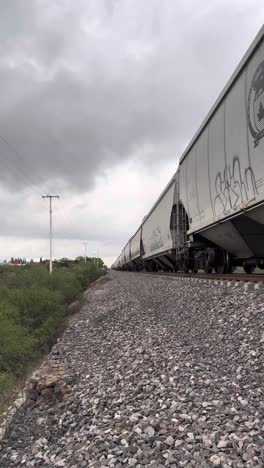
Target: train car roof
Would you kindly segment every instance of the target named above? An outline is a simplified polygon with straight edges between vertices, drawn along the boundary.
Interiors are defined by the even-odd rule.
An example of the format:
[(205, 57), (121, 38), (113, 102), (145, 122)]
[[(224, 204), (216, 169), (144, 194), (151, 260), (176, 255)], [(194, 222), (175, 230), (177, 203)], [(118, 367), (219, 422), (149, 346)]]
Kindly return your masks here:
[(176, 175), (177, 171), (176, 171), (165, 188), (160, 195), (150, 210), (147, 214), (143, 219), (142, 224), (143, 225), (144, 223), (149, 217), (156, 207), (160, 201), (164, 196), (171, 186), (175, 181), (176, 179)]
[(210, 120), (218, 108), (232, 86), (245, 67), (252, 55), (259, 45), (262, 40), (264, 36), (264, 25), (263, 25), (252, 43), (244, 55), (242, 59), (229, 80), (213, 106), (209, 112), (196, 133), (182, 155), (178, 163), (181, 164), (191, 149)]
[(140, 230), (142, 225), (142, 222), (134, 234), (130, 237), (129, 241), (131, 242), (132, 240), (137, 234)]

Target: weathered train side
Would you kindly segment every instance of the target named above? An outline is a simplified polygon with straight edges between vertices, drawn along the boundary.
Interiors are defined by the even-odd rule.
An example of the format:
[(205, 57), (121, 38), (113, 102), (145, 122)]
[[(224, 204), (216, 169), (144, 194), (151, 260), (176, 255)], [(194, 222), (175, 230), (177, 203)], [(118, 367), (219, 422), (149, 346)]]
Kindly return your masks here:
[(165, 269), (168, 267), (172, 268), (175, 248), (174, 241), (171, 230), (171, 216), (174, 202), (175, 190), (175, 175), (173, 177), (160, 196), (158, 200), (144, 219), (142, 225), (142, 242), (144, 250), (142, 257), (147, 270), (154, 270), (158, 267)]
[[(140, 246), (137, 250), (137, 262), (132, 265), (149, 270), (162, 269), (179, 269), (197, 271), (200, 267), (209, 272), (216, 271), (220, 273), (229, 272), (237, 265), (243, 265), (246, 272), (252, 272), (256, 265), (264, 269), (264, 104), (264, 26), (263, 26), (203, 123), (180, 159), (179, 168), (153, 207), (144, 219), (137, 233)], [(119, 264), (123, 268), (131, 267), (131, 253), (128, 261), (123, 250)]]
[(131, 261), (131, 269), (133, 270), (137, 270), (141, 269), (142, 265), (142, 257), (144, 250), (143, 251), (142, 238), (142, 224), (130, 240)]
[[(196, 267), (201, 266), (210, 270), (214, 268), (221, 272), (230, 270), (235, 265), (244, 264), (246, 271), (253, 270), (255, 264), (262, 266), (264, 257), (264, 98), (264, 28), (262, 28), (202, 126), (180, 160), (180, 194), (188, 216), (189, 224), (188, 237), (190, 241), (189, 245)], [(201, 241), (204, 245), (201, 250)]]

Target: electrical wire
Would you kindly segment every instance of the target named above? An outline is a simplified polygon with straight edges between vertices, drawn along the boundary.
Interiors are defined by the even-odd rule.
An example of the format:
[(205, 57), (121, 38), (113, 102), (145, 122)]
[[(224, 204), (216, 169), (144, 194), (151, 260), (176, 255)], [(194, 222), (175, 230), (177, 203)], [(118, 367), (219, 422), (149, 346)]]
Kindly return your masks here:
[[(18, 177), (22, 177), (27, 184), (26, 191), (28, 187), (30, 187), (32, 191), (40, 197), (41, 197), (41, 201), (43, 204), (43, 206), (47, 206), (45, 202), (42, 198), (43, 192), (46, 196), (49, 192), (49, 190), (45, 186), (46, 182), (40, 182), (40, 184), (43, 188), (43, 191), (39, 191), (39, 185), (37, 186), (29, 177), (27, 173), (23, 170), (21, 166), (18, 170), (16, 166), (11, 167), (9, 160), (6, 160), (2, 159), (2, 162), (6, 164), (6, 165), (10, 171), (10, 172), (15, 171)], [(22, 154), (18, 151), (16, 147), (12, 144), (4, 137), (0, 134), (0, 140), (2, 140), (9, 149), (10, 149), (20, 162), (22, 161), (24, 164), (24, 159)], [(64, 211), (63, 212), (63, 216), (67, 224), (71, 224), (71, 220), (67, 218)], [(39, 180), (41, 176), (39, 174), (38, 176), (38, 180)]]
[[(42, 195), (37, 185), (29, 178), (27, 173), (23, 170), (21, 166), (18, 170), (16, 166), (11, 167), (10, 163), (9, 165), (9, 160), (5, 160), (1, 158), (2, 162), (7, 164), (8, 168), (16, 172), (18, 176), (23, 178), (24, 180), (38, 196)], [(0, 140), (2, 140), (5, 144), (18, 159), (19, 161), (24, 163), (22, 154), (19, 153), (19, 152), (14, 145), (9, 142), (6, 138), (1, 135), (0, 136)], [(43, 185), (44, 190), (45, 194), (47, 191)]]
[[(26, 185), (24, 192), (30, 192), (35, 194), (39, 197), (40, 201), (46, 209), (47, 206), (45, 202), (42, 197), (43, 193), (48, 195), (49, 191), (46, 186), (45, 188), (46, 183), (41, 182), (41, 186), (43, 187), (43, 191), (40, 190), (39, 185), (40, 184), (36, 185), (28, 175), (28, 174), (21, 166), (21, 164), (17, 165), (11, 164), (9, 159), (1, 158), (1, 162), (9, 171), (12, 175), (12, 172), (15, 173), (18, 179), (23, 179)], [(22, 154), (18, 151), (14, 144), (12, 144), (2, 135), (0, 135), (0, 139), (7, 147), (15, 157), (14, 158), (18, 163), (24, 162), (24, 158)], [(65, 221), (66, 225), (74, 227), (69, 217), (65, 215), (65, 211), (62, 206), (57, 206), (54, 211), (61, 213)], [(40, 178), (38, 174), (38, 183)]]

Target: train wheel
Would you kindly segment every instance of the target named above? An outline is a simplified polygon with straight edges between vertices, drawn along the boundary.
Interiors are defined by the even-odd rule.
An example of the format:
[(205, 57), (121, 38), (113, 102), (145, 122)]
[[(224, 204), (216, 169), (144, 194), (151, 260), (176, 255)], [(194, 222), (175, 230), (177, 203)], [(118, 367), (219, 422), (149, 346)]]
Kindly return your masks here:
[(198, 273), (198, 264), (196, 260), (197, 259), (194, 259), (193, 264), (191, 268), (192, 273)]
[(254, 271), (256, 266), (257, 265), (253, 263), (249, 263), (245, 262), (243, 265), (243, 266), (245, 273), (250, 274), (252, 274)]
[(221, 274), (230, 273), (232, 268), (230, 256), (229, 256), (228, 252), (222, 249), (217, 251), (215, 265), (215, 269), (216, 273)]
[(207, 254), (205, 262), (205, 268), (204, 266), (205, 271), (207, 274), (211, 274), (213, 270), (214, 266), (214, 260), (215, 256), (213, 251), (209, 251)]
[(207, 261), (205, 267), (205, 271), (207, 274), (211, 274), (213, 270), (213, 266), (211, 266)]
[(198, 273), (198, 261), (196, 257), (195, 256), (192, 260), (191, 265), (191, 272), (194, 273)]
[(185, 262), (183, 265), (183, 269), (184, 273), (188, 273), (189, 271), (189, 267)]

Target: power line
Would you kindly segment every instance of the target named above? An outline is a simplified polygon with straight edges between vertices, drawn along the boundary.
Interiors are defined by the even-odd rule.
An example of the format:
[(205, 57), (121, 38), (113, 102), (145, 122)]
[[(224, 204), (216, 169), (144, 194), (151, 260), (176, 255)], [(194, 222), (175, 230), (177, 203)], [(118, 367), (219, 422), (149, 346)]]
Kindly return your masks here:
[[(22, 177), (27, 184), (31, 189), (35, 193), (39, 196), (42, 196), (41, 192), (36, 184), (29, 178), (27, 173), (20, 167), (19, 170), (16, 166), (12, 166), (10, 165), (8, 160), (2, 160), (6, 165), (12, 173), (13, 170), (19, 177), (23, 176)], [(17, 157), (19, 161), (22, 161), (23, 157), (22, 155), (13, 144), (10, 143), (7, 139), (1, 135), (0, 134), (0, 138), (5, 144)], [(62, 214), (67, 224), (72, 224), (69, 218), (67, 220), (67, 218), (64, 211), (63, 212), (61, 208), (59, 210)], [(44, 186), (44, 182), (41, 183), (44, 192), (48, 193), (50, 191)], [(40, 176), (38, 174), (38, 181)], [(26, 189), (28, 188), (27, 186)]]
[[(39, 196), (42, 194), (39, 190), (37, 185), (29, 178), (27, 173), (20, 167), (18, 170), (16, 166), (13, 166), (11, 170), (15, 170), (20, 177), (24, 178), (24, 179)], [(6, 138), (1, 135), (0, 136), (0, 140), (2, 140), (5, 144), (17, 157), (20, 162), (23, 158), (22, 154), (18, 151), (14, 145), (9, 142)], [(3, 160), (2, 158), (2, 162), (7, 163), (7, 167), (8, 165), (10, 170), (10, 165), (8, 160)], [(43, 185), (44, 190), (46, 193), (48, 192), (44, 186)]]
[[(22, 168), (20, 163), (17, 167), (16, 165), (10, 164), (10, 160), (5, 159), (1, 159), (3, 164), (5, 164), (11, 173), (14, 172), (18, 175), (18, 177), (23, 179), (26, 183), (26, 190), (31, 189), (34, 193), (43, 198), (48, 198), (49, 196), (48, 194), (49, 190), (45, 187), (44, 182), (42, 177), (41, 185), (44, 190), (43, 191), (48, 195), (43, 196), (40, 190), (38, 185), (30, 179), (27, 172)], [(8, 139), (1, 135), (0, 134), (0, 138), (12, 153), (15, 155), (14, 160), (24, 164), (24, 156), (15, 146), (15, 145), (9, 142)], [(66, 214), (62, 206), (57, 212), (61, 213), (67, 225), (73, 228), (75, 227), (70, 219)], [(38, 173), (38, 182), (40, 177)], [(51, 267), (52, 269), (52, 264)]]

